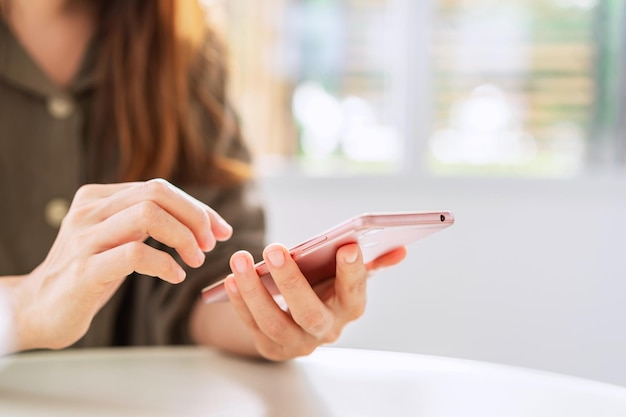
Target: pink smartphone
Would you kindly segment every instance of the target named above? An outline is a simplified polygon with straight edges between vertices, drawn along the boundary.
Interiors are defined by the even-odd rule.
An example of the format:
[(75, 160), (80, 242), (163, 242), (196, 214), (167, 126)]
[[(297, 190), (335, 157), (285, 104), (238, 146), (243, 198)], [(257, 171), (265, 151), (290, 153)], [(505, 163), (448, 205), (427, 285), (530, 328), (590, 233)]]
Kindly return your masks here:
[[(454, 215), (448, 211), (438, 211), (436, 212), (402, 212), (363, 214), (348, 220), (309, 239), (289, 250), (304, 275), (312, 286), (334, 277), (336, 270), (336, 252), (340, 247), (349, 243), (358, 243), (362, 252), (365, 264), (392, 250), (409, 244), (450, 226), (454, 223)], [(207, 303), (229, 301), (224, 287), (224, 279), (202, 289), (202, 299)], [(255, 265), (256, 270), (262, 281), (270, 293), (275, 296), (279, 293), (265, 263), (261, 261)]]

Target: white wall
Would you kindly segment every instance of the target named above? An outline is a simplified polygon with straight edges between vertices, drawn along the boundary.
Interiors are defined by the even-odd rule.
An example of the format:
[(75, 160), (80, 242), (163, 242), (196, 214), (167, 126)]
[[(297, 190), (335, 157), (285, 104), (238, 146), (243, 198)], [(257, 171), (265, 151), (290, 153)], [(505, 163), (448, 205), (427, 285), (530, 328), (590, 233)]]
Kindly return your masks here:
[(317, 179), (286, 176), (261, 180), (267, 200), (270, 239), (292, 245), (346, 218), (365, 212), (399, 210), (452, 210), (456, 217), (456, 225), (409, 247), (409, 257), (403, 264), (375, 275), (369, 284), (367, 309), (364, 317), (348, 326), (337, 345), (341, 346), (412, 352), (475, 359), (547, 370), (626, 385), (626, 179), (604, 178), (551, 181), (529, 180), (446, 180), (403, 178)]

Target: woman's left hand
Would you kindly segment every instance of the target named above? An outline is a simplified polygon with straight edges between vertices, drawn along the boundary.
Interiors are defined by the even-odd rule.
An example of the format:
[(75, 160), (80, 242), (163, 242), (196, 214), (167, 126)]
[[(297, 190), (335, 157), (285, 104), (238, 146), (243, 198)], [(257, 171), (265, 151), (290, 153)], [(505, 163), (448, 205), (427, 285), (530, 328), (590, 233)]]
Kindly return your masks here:
[(366, 280), (370, 271), (399, 263), (406, 256), (406, 248), (402, 247), (380, 257), (366, 265), (363, 261), (361, 252), (357, 244), (349, 244), (342, 247), (336, 252), (337, 264), (336, 278), (322, 290), (318, 288), (312, 288), (291, 257), (287, 249), (280, 245), (274, 244), (267, 247), (264, 252), (264, 258), (279, 290), (288, 308), (287, 312), (276, 304), (271, 294), (266, 290), (254, 268), (254, 260), (248, 252), (240, 251), (233, 255), (230, 262), (233, 273), (226, 281), (225, 286), (233, 307), (246, 326), (252, 333), (255, 346), (260, 355), (270, 360), (280, 361), (309, 354), (322, 344), (334, 342), (338, 338), (346, 324), (360, 317), (363, 313), (366, 301)]

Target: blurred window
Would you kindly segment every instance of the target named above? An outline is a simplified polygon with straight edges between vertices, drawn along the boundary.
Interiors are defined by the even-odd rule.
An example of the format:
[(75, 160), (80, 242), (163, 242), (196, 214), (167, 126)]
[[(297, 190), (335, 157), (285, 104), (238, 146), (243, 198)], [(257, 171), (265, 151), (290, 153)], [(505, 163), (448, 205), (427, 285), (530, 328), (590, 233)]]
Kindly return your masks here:
[(264, 173), (294, 166), (310, 174), (423, 172), (438, 175), (497, 175), (564, 176), (578, 173), (590, 166), (624, 164), (623, 44), (625, 7), (621, 0), (220, 0), (227, 16), (233, 68), (233, 97), (244, 122), (244, 130)]

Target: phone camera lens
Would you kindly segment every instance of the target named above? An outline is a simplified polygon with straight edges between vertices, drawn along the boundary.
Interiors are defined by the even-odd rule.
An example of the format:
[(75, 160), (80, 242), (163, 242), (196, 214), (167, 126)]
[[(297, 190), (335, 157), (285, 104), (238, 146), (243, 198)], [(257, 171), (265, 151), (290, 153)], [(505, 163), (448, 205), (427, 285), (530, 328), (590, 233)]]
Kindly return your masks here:
[(441, 214), (443, 215), (440, 215), (440, 218), (441, 222), (444, 222), (446, 219), (445, 215)]

